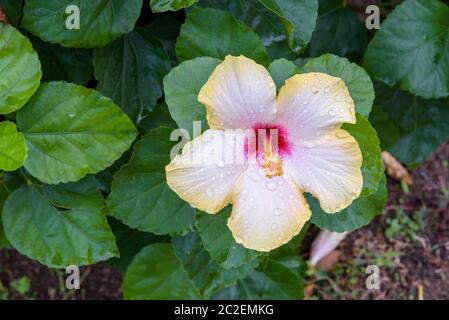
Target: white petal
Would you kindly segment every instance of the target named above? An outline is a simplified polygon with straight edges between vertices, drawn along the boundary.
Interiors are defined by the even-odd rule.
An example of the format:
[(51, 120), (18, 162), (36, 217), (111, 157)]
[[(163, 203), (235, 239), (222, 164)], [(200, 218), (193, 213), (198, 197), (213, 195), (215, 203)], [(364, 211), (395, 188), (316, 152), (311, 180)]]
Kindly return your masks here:
[(360, 149), (356, 140), (347, 132), (339, 128), (326, 139), (317, 144), (313, 144), (310, 146), (295, 146), (291, 157), (284, 159), (284, 169), (286, 173), (290, 174), (300, 188), (314, 195), (320, 202), (321, 208), (328, 213), (334, 213), (340, 211), (349, 205), (355, 199), (359, 196), (363, 185), (363, 179), (361, 171), (362, 157)]
[(329, 254), (337, 248), (347, 235), (347, 232), (339, 233), (326, 230), (321, 230), (318, 235), (314, 240), (311, 246), (310, 259), (312, 266), (315, 266), (318, 262)]
[(166, 168), (167, 178), (167, 182), (171, 189), (175, 191), (182, 199), (188, 202), (193, 206), (208, 213), (216, 213), (226, 206), (231, 200), (232, 191), (237, 180), (247, 166), (244, 159), (244, 135), (241, 133), (231, 133), (227, 131), (208, 129), (201, 136), (186, 144), (184, 147), (181, 155), (177, 155)]
[(233, 200), (233, 209), (232, 214), (228, 221), (228, 225), (233, 234), (235, 240), (248, 248), (260, 251), (270, 251), (286, 243), (299, 233), (306, 221), (310, 218), (311, 214), (310, 210), (303, 196), (293, 182), (285, 177), (281, 176), (277, 176), (270, 179), (265, 176), (257, 166), (251, 166), (242, 176), (234, 191)]
[(281, 88), (277, 99), (278, 109), (278, 116), (275, 122), (283, 125), (289, 133), (291, 143), (300, 144), (304, 141), (309, 141), (319, 139), (340, 127), (343, 122), (355, 123), (355, 112), (354, 103), (344, 82), (339, 78), (334, 77), (321, 73), (308, 73), (304, 74), (298, 74), (286, 80), (285, 85)]
[(207, 107), (207, 120), (210, 127), (215, 129), (236, 128), (245, 129), (250, 128), (257, 123), (266, 123), (273, 119), (276, 111), (276, 106), (275, 102), (276, 94), (276, 90), (275, 85), (270, 75), (266, 69), (252, 60), (242, 56), (227, 56), (223, 62), (217, 66), (206, 83), (199, 92), (198, 100)]

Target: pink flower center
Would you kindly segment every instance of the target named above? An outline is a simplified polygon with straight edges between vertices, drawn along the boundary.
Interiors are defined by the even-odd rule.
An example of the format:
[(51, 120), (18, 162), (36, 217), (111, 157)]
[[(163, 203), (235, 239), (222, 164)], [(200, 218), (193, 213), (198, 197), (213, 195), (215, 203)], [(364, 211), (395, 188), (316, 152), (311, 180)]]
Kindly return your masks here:
[(245, 144), (245, 151), (247, 155), (253, 154), (255, 151), (258, 163), (262, 168), (266, 176), (270, 178), (274, 176), (280, 176), (283, 174), (282, 165), (282, 158), (291, 154), (291, 147), (287, 137), (287, 132), (281, 125), (272, 124), (257, 123), (252, 128), (254, 134), (248, 140)]

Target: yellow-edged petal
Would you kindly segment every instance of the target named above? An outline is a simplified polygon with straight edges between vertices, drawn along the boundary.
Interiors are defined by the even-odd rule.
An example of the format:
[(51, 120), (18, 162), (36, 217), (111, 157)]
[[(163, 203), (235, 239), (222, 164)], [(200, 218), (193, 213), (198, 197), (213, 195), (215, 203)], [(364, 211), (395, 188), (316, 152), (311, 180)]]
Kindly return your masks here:
[(184, 147), (181, 155), (177, 155), (166, 167), (167, 182), (170, 188), (176, 192), (181, 198), (197, 208), (208, 213), (216, 213), (226, 206), (231, 200), (232, 191), (237, 180), (247, 166), (242, 156), (244, 152), (244, 134), (236, 132), (227, 132), (220, 130), (208, 129), (201, 136), (187, 143)]
[(247, 248), (262, 251), (270, 251), (286, 243), (299, 233), (305, 223), (311, 217), (311, 212), (302, 194), (291, 180), (283, 176), (277, 176), (270, 179), (265, 176), (259, 167), (255, 166), (250, 166), (250, 168), (243, 174), (236, 187), (233, 194), (233, 208), (231, 216), (228, 220), (228, 225), (236, 242), (241, 243)]
[(361, 170), (362, 160), (362, 155), (357, 142), (346, 130), (338, 129), (318, 144), (295, 146), (291, 157), (284, 160), (284, 166), (285, 172), (291, 176), (299, 187), (312, 194), (318, 199), (323, 210), (328, 213), (334, 213), (342, 210), (352, 203), (360, 194), (363, 184), (363, 179)]
[(275, 122), (283, 125), (289, 133), (289, 140), (295, 144), (299, 144), (323, 138), (327, 134), (340, 127), (342, 123), (355, 123), (355, 110), (354, 103), (344, 82), (342, 79), (321, 73), (307, 73), (303, 74), (297, 74), (286, 80), (285, 84), (281, 88), (277, 99), (278, 111), (278, 115)]
[(199, 92), (198, 99), (207, 109), (207, 120), (210, 128), (218, 129), (233, 128), (246, 129), (257, 123), (265, 123), (272, 120), (276, 112), (276, 106), (275, 102), (276, 94), (276, 90), (275, 85), (270, 75), (266, 69), (252, 60), (242, 56), (237, 57), (228, 55), (223, 62), (218, 65), (211, 75), (206, 83)]

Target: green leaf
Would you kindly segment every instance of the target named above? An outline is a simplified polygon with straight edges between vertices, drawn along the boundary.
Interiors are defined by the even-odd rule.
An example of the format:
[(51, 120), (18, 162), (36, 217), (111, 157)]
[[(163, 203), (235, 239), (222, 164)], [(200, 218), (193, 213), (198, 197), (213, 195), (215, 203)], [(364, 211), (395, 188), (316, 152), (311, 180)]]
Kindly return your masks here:
[(374, 93), (373, 84), (367, 72), (355, 63), (351, 63), (346, 58), (342, 58), (331, 54), (326, 54), (320, 57), (309, 59), (305, 65), (301, 68), (301, 72), (322, 72), (334, 76), (339, 77), (344, 81), (355, 104), (356, 111), (365, 117), (369, 116), (374, 98)]
[(352, 60), (359, 59), (364, 53), (367, 43), (367, 30), (353, 10), (346, 6), (346, 1), (340, 0), (319, 0), (319, 15), (316, 23), (316, 27), (309, 45), (308, 49), (311, 56), (319, 56), (326, 53), (332, 53), (341, 56), (345, 56)]
[(206, 110), (204, 106), (198, 102), (198, 94), (202, 87), (204, 85), (215, 68), (220, 62), (220, 60), (207, 57), (203, 57), (183, 62), (180, 65), (172, 69), (168, 75), (164, 79), (164, 90), (166, 102), (172, 117), (179, 127), (188, 130), (192, 135), (192, 121), (201, 121), (201, 128), (205, 131), (208, 127), (206, 117)]
[(172, 65), (176, 65), (177, 63), (175, 48), (176, 40), (179, 35), (182, 22), (169, 16), (159, 16), (149, 22), (144, 28), (140, 28), (139, 31), (145, 38), (154, 38), (158, 40), (163, 46), (170, 57)]
[(193, 283), (188, 277), (180, 262), (177, 258), (171, 245), (163, 243), (158, 243), (149, 245), (140, 251), (128, 268), (123, 281), (123, 286), (124, 298), (129, 300), (133, 299), (140, 300), (157, 300), (170, 299), (174, 300), (187, 299), (197, 299), (201, 297), (195, 288)]
[(284, 59), (275, 60), (269, 65), (268, 70), (276, 85), (278, 91), (283, 85), (286, 80), (296, 74), (300, 72), (299, 68), (291, 61)]
[(0, 0), (0, 8), (2, 8), (6, 13), (8, 21), (11, 24), (15, 27), (18, 25), (20, 18), (22, 14), (22, 7), (23, 5), (22, 0)]
[(136, 131), (131, 121), (112, 101), (93, 90), (71, 84), (60, 82), (43, 84), (27, 105), (18, 112), (17, 119), (18, 126), (24, 134), (28, 148), (28, 157), (25, 163), (25, 167), (33, 176), (46, 183), (55, 184), (61, 182), (78, 181), (88, 173), (95, 173), (108, 167), (124, 153), (131, 145), (136, 136)]
[(201, 212), (198, 213), (196, 219), (196, 226), (204, 246), (211, 256), (213, 260), (226, 269), (235, 268), (248, 263), (260, 256), (260, 252), (248, 249), (235, 242), (231, 233), (227, 226), (227, 221), (231, 214), (232, 206), (228, 206), (217, 214), (213, 215)]
[(15, 124), (6, 120), (5, 122), (0, 122), (0, 170), (9, 171), (13, 171), (19, 168), (24, 164), (27, 154), (27, 149), (24, 138), (22, 133), (18, 132)]
[(290, 47), (295, 53), (299, 53), (304, 50), (307, 44), (311, 40), (312, 33), (315, 28), (318, 8), (318, 0), (261, 0), (259, 1), (274, 13), (279, 16), (284, 25)]
[(108, 220), (116, 240), (120, 255), (120, 257), (109, 259), (108, 263), (117, 268), (124, 273), (138, 252), (144, 247), (152, 243), (162, 242), (166, 242), (166, 237), (158, 236), (154, 234), (131, 229), (114, 218), (109, 218)]
[(326, 213), (321, 209), (318, 201), (310, 195), (306, 196), (312, 212), (311, 222), (321, 228), (336, 232), (352, 231), (366, 225), (376, 216), (382, 213), (387, 197), (386, 179), (383, 173), (377, 192), (367, 197), (360, 197), (353, 202), (349, 207), (337, 213), (331, 214)]
[(151, 10), (155, 13), (170, 11), (176, 11), (185, 8), (189, 7), (195, 3), (199, 1), (200, 0), (151, 0), (150, 2), (151, 6)]
[(382, 113), (382, 116), (375, 116), (370, 118), (373, 122), (373, 126), (377, 129), (381, 140), (391, 153), (400, 161), (411, 167), (415, 167), (424, 162), (431, 153), (441, 144), (449, 139), (449, 98), (426, 100), (412, 95), (406, 92), (398, 90), (382, 85), (376, 86), (376, 97), (374, 108), (377, 114)]
[(161, 44), (156, 41), (150, 41), (145, 38), (138, 31), (134, 31), (105, 47), (96, 49), (94, 54), (95, 78), (99, 81), (98, 90), (115, 101), (135, 122), (144, 110), (153, 110), (157, 101), (162, 95), (162, 80), (171, 68), (170, 59)]
[(261, 40), (266, 48), (271, 59), (282, 58), (288, 58), (293, 59), (295, 56), (294, 52), (289, 48), (288, 42), (285, 33), (284, 25), (277, 15), (267, 8), (258, 0), (202, 0), (194, 6), (207, 7), (230, 11), (235, 18), (249, 26), (260, 36)]
[(177, 126), (171, 116), (167, 106), (165, 103), (159, 103), (155, 108), (153, 112), (148, 112), (142, 115), (142, 119), (140, 121), (138, 125), (141, 130), (146, 133), (152, 129), (160, 127), (176, 128)]
[[(140, 14), (142, 6), (142, 0), (129, 1), (127, 0), (98, 0), (94, 1), (74, 0), (26, 0), (24, 8), (24, 15), (22, 23), (23, 27), (35, 35), (46, 41), (53, 43), (58, 43), (67, 47), (86, 48), (101, 47), (113, 41), (122, 35), (131, 31), (134, 27), (136, 21)], [(78, 6), (80, 15), (80, 24), (79, 29), (69, 29), (66, 25), (67, 22), (73, 22), (71, 16), (72, 12), (66, 13), (66, 8), (73, 5)]]
[(233, 284), (253, 271), (255, 267), (259, 264), (259, 260), (255, 259), (239, 267), (228, 269), (223, 269), (216, 263), (212, 260), (208, 252), (204, 249), (199, 236), (192, 232), (182, 237), (173, 238), (173, 245), (176, 253), (188, 275), (192, 280), (199, 291), (204, 297), (208, 298), (217, 291), (225, 287)]
[(358, 143), (362, 154), (363, 160), (362, 164), (363, 186), (361, 193), (361, 196), (367, 196), (377, 191), (378, 187), (378, 183), (382, 176), (383, 168), (381, 157), (381, 150), (379, 146), (380, 143), (375, 130), (366, 119), (358, 114), (356, 114), (356, 124), (345, 124), (341, 127), (349, 132), (354, 137)]
[(426, 98), (437, 98), (449, 96), (449, 7), (440, 1), (430, 0), (409, 0), (398, 5), (382, 24), (369, 44), (364, 59), (364, 65), (373, 77), (391, 86), (395, 86), (419, 96)]
[(0, 248), (8, 245), (9, 243), (4, 233), (4, 230), (2, 222), (2, 212), (4, 204), (10, 194), (15, 190), (25, 183), (25, 180), (23, 179), (15, 173), (0, 173)]
[(30, 35), (29, 37), (33, 44), (33, 46), (37, 52), (42, 65), (43, 74), (42, 81), (57, 81), (62, 80), (78, 84), (85, 84), (92, 78), (94, 73), (92, 59), (93, 55), (91, 50), (83, 49), (66, 48), (59, 45), (55, 45), (41, 40), (37, 37)]
[(35, 92), (39, 86), (42, 74), (41, 67), (37, 53), (33, 49), (31, 42), (16, 29), (9, 25), (5, 25), (0, 21), (0, 46), (1, 50), (0, 57), (0, 70), (1, 74), (0, 81), (0, 114), (7, 114), (15, 111), (21, 108), (30, 98)]
[(266, 50), (257, 34), (244, 24), (236, 20), (230, 12), (207, 8), (194, 8), (187, 17), (186, 21), (182, 27), (181, 32), (176, 44), (176, 52), (177, 56), (180, 61), (188, 60), (196, 57), (207, 56), (219, 59), (224, 59), (226, 55), (243, 55), (256, 61), (264, 65), (269, 65), (269, 60)]
[(243, 280), (238, 281), (236, 285), (223, 289), (212, 298), (216, 299), (246, 300), (275, 299), (289, 300), (296, 299), (303, 299), (303, 290), (302, 275), (300, 271), (302, 262), (297, 254), (293, 256), (286, 256), (279, 258), (270, 257), (260, 266), (253, 272)]
[(106, 218), (102, 212), (103, 199), (98, 189), (98, 183), (91, 177), (79, 182), (54, 186), (47, 186), (25, 185), (13, 192), (6, 201), (3, 212), (3, 220), (6, 236), (14, 247), (21, 253), (50, 267), (61, 268), (71, 265), (86, 265), (105, 260), (118, 255), (114, 237), (107, 222)]
[(170, 161), (170, 151), (176, 143), (170, 141), (171, 128), (159, 128), (151, 131), (147, 134), (136, 144), (134, 153), (129, 164), (122, 167), (114, 177), (110, 194), (107, 200), (107, 207), (111, 215), (130, 227), (157, 234), (176, 234), (183, 233), (192, 228), (194, 221), (194, 211), (189, 204), (180, 199), (168, 186), (166, 182), (165, 167)]

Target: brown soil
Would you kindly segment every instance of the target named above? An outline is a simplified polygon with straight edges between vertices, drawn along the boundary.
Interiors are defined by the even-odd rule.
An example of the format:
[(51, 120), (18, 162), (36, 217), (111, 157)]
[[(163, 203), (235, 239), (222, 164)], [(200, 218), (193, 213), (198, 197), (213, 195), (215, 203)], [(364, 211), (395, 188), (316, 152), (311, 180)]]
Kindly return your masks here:
[[(341, 259), (330, 272), (318, 272), (309, 274), (307, 281), (311, 289), (311, 298), (324, 299), (419, 299), (421, 291), (423, 299), (449, 299), (449, 189), (449, 144), (445, 144), (433, 154), (424, 165), (412, 173), (414, 184), (406, 194), (398, 182), (388, 180), (389, 198), (384, 214), (376, 218), (371, 224), (348, 235), (340, 247)], [(81, 269), (82, 284), (80, 290), (68, 291), (64, 288), (65, 275), (63, 271), (53, 271), (23, 256), (11, 249), (2, 249), (0, 253), (0, 299), (121, 299), (121, 273), (106, 264), (99, 264)], [(367, 290), (365, 284), (366, 276), (366, 265), (378, 265), (380, 269), (380, 290)], [(31, 284), (27, 291), (20, 293), (16, 282), (20, 279), (29, 279)]]

